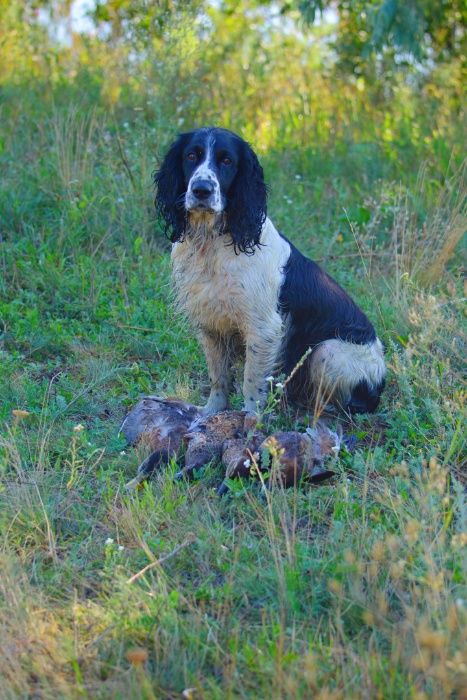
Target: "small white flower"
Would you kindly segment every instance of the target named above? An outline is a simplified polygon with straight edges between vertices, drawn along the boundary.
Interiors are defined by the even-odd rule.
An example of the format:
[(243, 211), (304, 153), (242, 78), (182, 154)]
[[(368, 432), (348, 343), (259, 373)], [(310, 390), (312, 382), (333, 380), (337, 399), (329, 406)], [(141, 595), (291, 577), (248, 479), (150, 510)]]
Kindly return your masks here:
[(120, 456), (122, 456), (126, 455), (126, 452), (123, 450), (119, 452)]
[(295, 177), (296, 180), (301, 180), (301, 176), (300, 174), (296, 174)]
[(271, 374), (270, 376), (266, 377), (265, 381), (270, 382), (271, 382), (275, 379), (274, 378)]
[(250, 459), (246, 459), (243, 463), (243, 465), (245, 468), (249, 468), (251, 464), (251, 463)]
[(120, 197), (119, 196), (116, 200), (117, 203), (122, 203), (124, 202), (124, 198)]
[(118, 547), (118, 551), (120, 551), (120, 552), (124, 550), (124, 546), (123, 545), (119, 545)]
[(114, 539), (109, 537), (105, 540), (105, 545), (108, 546), (114, 544)]
[(277, 382), (276, 384), (276, 388), (280, 389), (284, 388), (284, 384), (281, 382)]
[(73, 427), (74, 432), (80, 432), (85, 429), (85, 426), (81, 424), (78, 424)]

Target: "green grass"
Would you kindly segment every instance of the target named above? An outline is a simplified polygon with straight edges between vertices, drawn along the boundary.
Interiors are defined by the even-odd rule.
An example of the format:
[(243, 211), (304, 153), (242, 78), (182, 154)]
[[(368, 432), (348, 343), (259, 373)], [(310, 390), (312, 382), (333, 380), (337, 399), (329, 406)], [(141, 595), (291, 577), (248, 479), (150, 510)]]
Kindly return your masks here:
[[(464, 181), (459, 172), (450, 179), (433, 172), (417, 185), (416, 171), (401, 172), (396, 158), (369, 144), (269, 150), (261, 156), (271, 185), (270, 215), (281, 229), (349, 289), (374, 322), (387, 347), (388, 385), (378, 414), (345, 426), (359, 439), (356, 451), (340, 456), (337, 478), (325, 485), (263, 494), (256, 485), (238, 486), (231, 497), (218, 500), (211, 489), (223, 476), (215, 464), (193, 484), (173, 482), (174, 464), (134, 495), (126, 495), (122, 487), (134, 474), (140, 457), (116, 434), (124, 412), (144, 394), (173, 394), (199, 403), (208, 391), (205, 362), (186, 321), (175, 313), (171, 300), (169, 248), (153, 218), (151, 172), (171, 136), (166, 122), (107, 115), (95, 108), (32, 106), (22, 94), (9, 97), (1, 130), (0, 238), (0, 559), (1, 698), (177, 698), (291, 698), (464, 698), (466, 668), (462, 653), (466, 640), (464, 457), (462, 286), (458, 254), (431, 271), (430, 288), (422, 274), (430, 262), (456, 250)], [(134, 582), (127, 581), (150, 562), (153, 566)], [(130, 654), (136, 647), (145, 650), (142, 664)]]

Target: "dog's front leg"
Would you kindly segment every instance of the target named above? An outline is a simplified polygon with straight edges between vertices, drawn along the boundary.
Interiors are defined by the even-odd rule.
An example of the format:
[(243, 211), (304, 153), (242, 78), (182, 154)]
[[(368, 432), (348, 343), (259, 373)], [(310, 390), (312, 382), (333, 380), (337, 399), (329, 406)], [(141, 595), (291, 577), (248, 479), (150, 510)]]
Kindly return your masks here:
[(203, 330), (200, 333), (199, 338), (204, 350), (207, 363), (211, 388), (207, 404), (201, 409), (205, 415), (211, 415), (226, 409), (228, 405), (228, 398), (230, 383), (230, 370), (229, 347), (227, 340), (221, 335), (211, 331)]
[(262, 334), (255, 332), (248, 335), (246, 341), (246, 354), (243, 386), (244, 404), (244, 409), (249, 412), (255, 413), (265, 402), (267, 390), (265, 378), (272, 374), (276, 365), (280, 350), (282, 324), (279, 316), (276, 322), (269, 324)]

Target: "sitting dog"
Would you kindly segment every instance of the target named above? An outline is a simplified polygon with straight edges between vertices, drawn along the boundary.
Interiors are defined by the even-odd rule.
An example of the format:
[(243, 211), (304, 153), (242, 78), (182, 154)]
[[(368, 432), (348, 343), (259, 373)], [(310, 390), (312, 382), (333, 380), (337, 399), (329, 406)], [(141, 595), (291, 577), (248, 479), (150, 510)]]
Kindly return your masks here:
[(243, 387), (244, 409), (256, 413), (267, 396), (269, 374), (280, 373), (292, 376), (286, 385), (288, 399), (303, 405), (329, 404), (351, 413), (374, 411), (378, 405), (386, 373), (382, 346), (370, 321), (340, 286), (315, 263), (301, 254), (289, 240), (276, 229), (266, 213), (267, 191), (261, 166), (252, 148), (236, 134), (222, 128), (201, 128), (181, 135), (170, 148), (155, 176), (157, 212), (172, 243), (173, 274), (178, 302), (193, 323), (206, 356), (211, 386), (210, 396), (204, 410), (207, 415), (226, 409), (231, 388), (231, 366), (240, 351), (245, 355)]

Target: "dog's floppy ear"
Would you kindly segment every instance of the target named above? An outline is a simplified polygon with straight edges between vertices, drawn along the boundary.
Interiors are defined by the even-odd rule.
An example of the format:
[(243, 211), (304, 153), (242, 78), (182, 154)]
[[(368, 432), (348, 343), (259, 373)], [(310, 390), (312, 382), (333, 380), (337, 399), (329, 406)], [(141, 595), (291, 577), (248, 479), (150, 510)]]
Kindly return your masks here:
[(263, 170), (254, 151), (246, 142), (242, 141), (239, 168), (227, 198), (226, 215), (226, 227), (232, 238), (235, 251), (253, 254), (260, 241), (261, 232), (267, 213), (267, 189), (264, 179)]
[(185, 187), (182, 163), (183, 150), (190, 134), (186, 133), (180, 135), (170, 147), (159, 170), (154, 173), (154, 183), (157, 189), (155, 200), (156, 212), (162, 220), (164, 231), (171, 241), (175, 242), (183, 238), (186, 226), (186, 214), (184, 204)]

